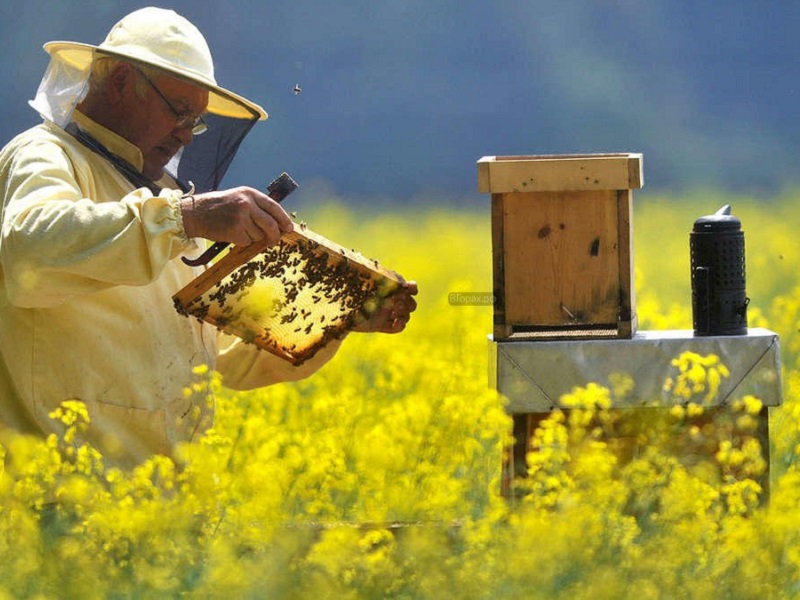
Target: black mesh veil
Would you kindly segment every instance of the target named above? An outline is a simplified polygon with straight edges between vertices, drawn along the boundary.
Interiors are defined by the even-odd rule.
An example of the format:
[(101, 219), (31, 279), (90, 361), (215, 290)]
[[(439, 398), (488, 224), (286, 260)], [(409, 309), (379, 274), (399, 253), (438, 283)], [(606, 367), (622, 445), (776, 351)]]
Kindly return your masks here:
[[(164, 169), (187, 190), (189, 182), (193, 183), (197, 192), (217, 190), (242, 141), (256, 122), (267, 117), (260, 107), (229, 92), (223, 93), (217, 90), (215, 111), (206, 113), (203, 117), (208, 126), (207, 131), (193, 138), (192, 142), (180, 150)], [(55, 53), (52, 57), (34, 98), (30, 103), (44, 118), (65, 129), (70, 126), (75, 108), (87, 93), (90, 68), (89, 62), (79, 67)], [(84, 135), (82, 140), (96, 151), (100, 149), (98, 143)], [(104, 156), (116, 163), (120, 160), (103, 149)]]
[(167, 171), (183, 184), (193, 184), (198, 193), (217, 190), (241, 143), (258, 119), (258, 115), (253, 115), (252, 119), (233, 118), (212, 114), (207, 114), (203, 117), (209, 128), (202, 134), (194, 137), (193, 141), (183, 149), (167, 167)]

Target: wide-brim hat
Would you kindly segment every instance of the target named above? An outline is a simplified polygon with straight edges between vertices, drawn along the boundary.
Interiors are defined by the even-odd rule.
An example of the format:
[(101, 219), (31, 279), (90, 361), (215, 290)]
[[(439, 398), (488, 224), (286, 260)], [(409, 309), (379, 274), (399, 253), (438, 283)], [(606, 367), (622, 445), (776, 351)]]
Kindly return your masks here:
[(227, 117), (262, 120), (267, 118), (267, 113), (258, 105), (218, 85), (215, 78), (212, 55), (203, 35), (191, 22), (171, 10), (148, 7), (133, 12), (121, 19), (111, 30), (104, 41), (97, 46), (78, 42), (54, 41), (45, 44), (44, 49), (51, 55), (82, 71), (88, 69), (97, 53), (161, 69), (171, 75), (202, 87), (209, 92), (207, 112)]

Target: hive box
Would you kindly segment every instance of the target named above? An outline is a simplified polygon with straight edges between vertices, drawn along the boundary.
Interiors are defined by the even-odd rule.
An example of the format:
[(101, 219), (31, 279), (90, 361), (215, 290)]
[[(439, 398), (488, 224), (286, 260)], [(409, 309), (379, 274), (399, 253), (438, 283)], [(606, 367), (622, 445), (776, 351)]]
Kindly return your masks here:
[(642, 154), (597, 154), (484, 157), (478, 161), (478, 190), (491, 195), (494, 313), (494, 340), (586, 338), (631, 338), (636, 329), (632, 240), (632, 190), (642, 187)]
[(714, 354), (729, 369), (730, 376), (721, 380), (717, 396), (709, 405), (725, 405), (748, 394), (756, 396), (767, 406), (777, 406), (781, 401), (779, 338), (775, 332), (762, 328), (750, 328), (744, 336), (694, 336), (692, 330), (638, 331), (632, 339), (540, 341), (532, 342), (489, 342), (489, 386), (496, 389), (508, 399), (507, 411), (511, 413), (545, 413), (561, 407), (560, 398), (577, 386), (582, 387), (592, 382), (607, 386), (612, 374), (628, 375), (636, 385), (617, 408), (629, 408), (660, 404), (669, 405), (671, 396), (663, 388), (667, 377), (676, 374), (671, 361), (687, 351), (704, 356)]
[[(763, 408), (757, 419), (756, 437), (760, 441), (763, 456), (769, 464), (769, 408), (781, 404), (782, 392), (779, 338), (775, 332), (761, 328), (751, 328), (745, 335), (696, 337), (691, 330), (639, 331), (630, 339), (499, 342), (489, 339), (489, 384), (507, 398), (507, 411), (513, 415), (515, 441), (504, 466), (503, 489), (508, 494), (515, 478), (525, 477), (526, 457), (535, 429), (555, 408), (562, 408), (561, 397), (576, 388), (592, 383), (612, 388), (611, 379), (620, 375), (630, 377), (635, 385), (622, 400), (616, 399), (613, 409), (661, 410), (678, 402), (663, 386), (668, 377), (676, 379), (677, 369), (671, 361), (687, 351), (704, 356), (715, 354), (729, 370), (729, 376), (722, 379), (715, 397), (705, 403), (707, 410), (725, 410), (735, 400), (751, 394), (761, 400)], [(762, 478), (764, 489), (768, 488), (769, 468)]]

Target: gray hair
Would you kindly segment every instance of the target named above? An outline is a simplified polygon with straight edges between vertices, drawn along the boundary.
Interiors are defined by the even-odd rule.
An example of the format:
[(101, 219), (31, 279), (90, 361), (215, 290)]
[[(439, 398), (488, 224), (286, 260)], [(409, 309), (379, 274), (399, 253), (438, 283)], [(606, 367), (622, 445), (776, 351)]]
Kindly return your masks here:
[(164, 72), (154, 67), (136, 64), (108, 55), (98, 54), (93, 61), (89, 81), (90, 89), (95, 92), (101, 90), (104, 83), (109, 75), (117, 65), (124, 62), (128, 62), (135, 67), (134, 71), (136, 76), (136, 85), (135, 89), (137, 94), (140, 98), (144, 98), (148, 86), (147, 82), (139, 74), (143, 73), (147, 78), (154, 79)]

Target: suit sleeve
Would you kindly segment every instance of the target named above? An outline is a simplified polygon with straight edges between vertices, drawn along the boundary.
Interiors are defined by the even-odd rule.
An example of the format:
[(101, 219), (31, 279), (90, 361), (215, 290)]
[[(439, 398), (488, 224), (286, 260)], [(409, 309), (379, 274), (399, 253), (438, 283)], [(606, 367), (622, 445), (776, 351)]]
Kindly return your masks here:
[(55, 306), (72, 296), (90, 293), (117, 285), (145, 285), (156, 279), (167, 262), (192, 245), (184, 232), (180, 209), (181, 191), (165, 189), (157, 197), (147, 188), (137, 189), (120, 198), (98, 198), (96, 183), (87, 163), (74, 163), (64, 149), (51, 141), (36, 141), (17, 150), (4, 182), (5, 203), (2, 209), (2, 229), (0, 233), (0, 262), (11, 302), (20, 307)]

